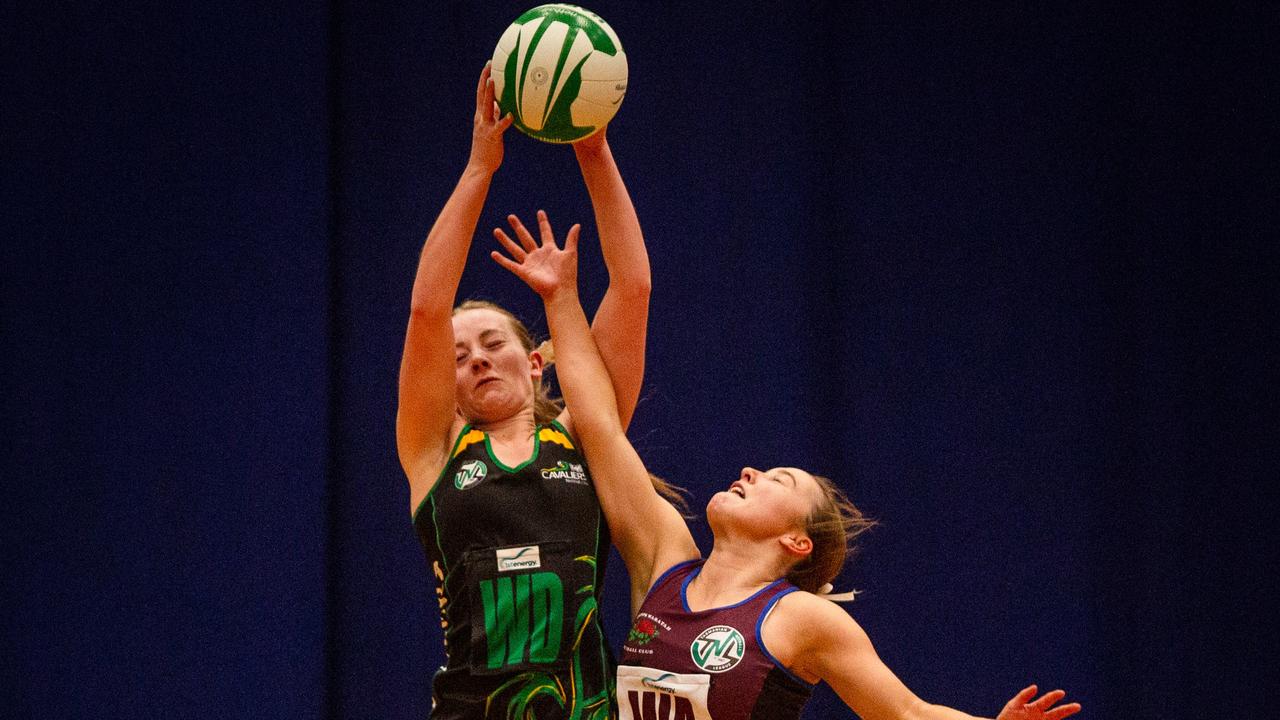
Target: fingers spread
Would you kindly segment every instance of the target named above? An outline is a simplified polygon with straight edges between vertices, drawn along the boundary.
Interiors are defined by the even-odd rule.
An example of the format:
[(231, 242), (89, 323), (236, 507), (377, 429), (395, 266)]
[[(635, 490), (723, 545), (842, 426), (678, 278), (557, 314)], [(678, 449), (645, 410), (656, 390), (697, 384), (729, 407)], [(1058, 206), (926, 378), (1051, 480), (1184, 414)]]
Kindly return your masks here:
[(1065, 696), (1065, 691), (1059, 689), (1047, 693), (1033, 702), (1029, 703), (1029, 706), (1039, 710), (1043, 710), (1053, 706)]
[(513, 215), (508, 215), (508, 221), (520, 242), (526, 251), (531, 252), (535, 251), (538, 246), (529, 231), (523, 225), (517, 216)]
[(490, 257), (501, 266), (519, 277), (521, 265), (504, 256), (495, 250), (490, 252)]
[(1060, 720), (1081, 711), (1081, 705), (1078, 703), (1070, 703), (1053, 709), (1045, 713), (1046, 720)]
[(567, 233), (565, 243), (565, 252), (576, 252), (581, 228), (581, 224), (574, 224)]
[(1015, 695), (1006, 705), (1006, 709), (1018, 708), (1027, 704), (1035, 695), (1037, 691), (1037, 686), (1033, 684), (1025, 688)]
[(540, 232), (541, 242), (544, 245), (550, 244), (554, 246), (556, 244), (546, 212), (543, 210), (538, 210), (536, 214)]
[(522, 262), (527, 255), (524, 249), (517, 244), (500, 228), (495, 228), (493, 232), (495, 237), (510, 254), (515, 261)]

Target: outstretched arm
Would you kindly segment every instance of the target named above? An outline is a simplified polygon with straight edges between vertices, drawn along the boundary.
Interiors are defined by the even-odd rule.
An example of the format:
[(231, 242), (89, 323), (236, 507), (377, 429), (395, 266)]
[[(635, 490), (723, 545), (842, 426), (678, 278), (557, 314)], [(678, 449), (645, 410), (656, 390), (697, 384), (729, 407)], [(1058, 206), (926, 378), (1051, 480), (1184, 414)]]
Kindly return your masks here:
[(617, 400), (618, 414), (624, 430), (628, 427), (639, 398), (645, 368), (645, 351), (651, 280), (650, 264), (640, 224), (631, 199), (607, 142), (606, 128), (572, 145), (592, 203), (603, 256), (609, 276), (609, 285), (591, 323), (592, 333), (609, 376)]
[(472, 144), (469, 161), (459, 181), (431, 229), (420, 256), (412, 293), (411, 310), (400, 369), (396, 432), (398, 455), (411, 484), (411, 508), (424, 498), (445, 460), (455, 417), (454, 341), (451, 322), (452, 307), (472, 237), (493, 176), (503, 158), (502, 135), (513, 119), (500, 116), (488, 65), (484, 66), (477, 86)]
[[(805, 677), (821, 679), (829, 684), (847, 705), (865, 720), (979, 720), (973, 716), (946, 706), (927, 703), (912, 692), (881, 660), (864, 630), (842, 609), (830, 602), (805, 593), (794, 593), (784, 598), (776, 613), (779, 624), (766, 630), (767, 635), (776, 637), (787, 634), (781, 645), (794, 640), (794, 645), (786, 648), (792, 669)], [(1079, 703), (1058, 704), (1066, 694), (1057, 689), (1036, 699), (1037, 688), (1033, 685), (1024, 689), (1008, 702), (998, 715), (996, 720), (1061, 720), (1080, 711)]]
[(520, 246), (499, 229), (494, 234), (511, 255), (510, 259), (494, 251), (492, 258), (519, 277), (542, 297), (555, 350), (560, 388), (575, 421), (577, 437), (581, 440), (600, 502), (631, 579), (633, 612), (639, 605), (658, 571), (700, 554), (681, 515), (655, 491), (643, 463), (623, 432), (612, 384), (581, 307), (576, 281), (578, 226), (569, 229), (563, 251), (557, 247), (545, 212), (538, 212), (541, 246), (524, 237)]

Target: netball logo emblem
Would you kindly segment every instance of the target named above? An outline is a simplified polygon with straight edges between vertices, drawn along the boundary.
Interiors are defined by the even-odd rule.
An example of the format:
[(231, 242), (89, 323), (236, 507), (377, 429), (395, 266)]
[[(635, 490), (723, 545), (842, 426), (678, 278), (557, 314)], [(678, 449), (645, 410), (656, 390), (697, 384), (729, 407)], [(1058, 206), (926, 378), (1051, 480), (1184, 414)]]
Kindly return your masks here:
[(692, 659), (699, 668), (712, 673), (724, 672), (736, 666), (742, 658), (745, 648), (745, 642), (741, 633), (732, 627), (720, 625), (707, 628), (695, 638), (690, 647)]
[(457, 489), (464, 490), (475, 485), (484, 479), (487, 474), (487, 467), (482, 461), (474, 460), (461, 466), (460, 470), (455, 475), (454, 482)]

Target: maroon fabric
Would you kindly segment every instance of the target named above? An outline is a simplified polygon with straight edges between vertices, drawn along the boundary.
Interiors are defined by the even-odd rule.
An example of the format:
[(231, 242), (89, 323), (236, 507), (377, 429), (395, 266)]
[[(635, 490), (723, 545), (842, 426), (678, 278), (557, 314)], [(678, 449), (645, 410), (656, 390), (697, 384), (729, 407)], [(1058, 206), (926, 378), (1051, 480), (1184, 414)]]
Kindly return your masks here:
[[(707, 708), (716, 720), (752, 717), (762, 691), (769, 692), (776, 683), (779, 671), (786, 674), (807, 692), (809, 686), (777, 664), (759, 640), (758, 631), (764, 613), (783, 595), (797, 589), (784, 579), (776, 581), (740, 603), (720, 608), (690, 611), (686, 602), (685, 588), (701, 569), (703, 561), (699, 560), (678, 565), (667, 571), (649, 592), (623, 645), (620, 664), (643, 667), (656, 671), (680, 674), (710, 674), (711, 680)], [(628, 698), (618, 697), (619, 705), (629, 702)], [(775, 679), (766, 685), (771, 672)]]

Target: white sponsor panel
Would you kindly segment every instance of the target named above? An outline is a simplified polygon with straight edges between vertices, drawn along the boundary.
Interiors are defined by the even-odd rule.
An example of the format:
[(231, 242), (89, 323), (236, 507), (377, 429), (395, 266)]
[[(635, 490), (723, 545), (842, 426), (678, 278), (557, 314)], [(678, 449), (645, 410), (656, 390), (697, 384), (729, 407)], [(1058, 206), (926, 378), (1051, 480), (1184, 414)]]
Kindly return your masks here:
[(694, 720), (713, 720), (708, 709), (708, 697), (711, 678), (706, 674), (677, 674), (644, 667), (620, 665), (617, 671), (617, 696), (619, 720), (644, 720), (651, 717), (661, 720), (689, 719)]
[(539, 545), (500, 549), (496, 550), (498, 569), (501, 572), (533, 569), (541, 567)]

